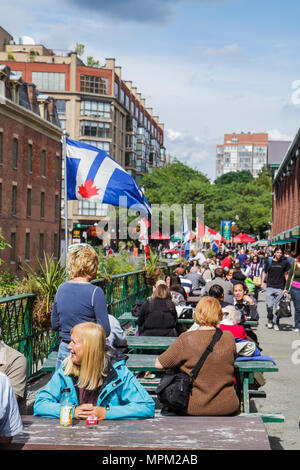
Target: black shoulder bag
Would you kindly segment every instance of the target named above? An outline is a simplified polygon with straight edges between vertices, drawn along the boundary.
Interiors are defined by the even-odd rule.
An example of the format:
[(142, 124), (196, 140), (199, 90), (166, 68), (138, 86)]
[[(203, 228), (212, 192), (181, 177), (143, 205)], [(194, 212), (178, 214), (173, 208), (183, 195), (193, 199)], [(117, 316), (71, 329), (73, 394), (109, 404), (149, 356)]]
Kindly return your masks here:
[(196, 378), (208, 355), (212, 352), (215, 345), (221, 337), (223, 333), (218, 327), (212, 339), (212, 340), (193, 369), (190, 374), (181, 371), (171, 374), (166, 373), (166, 375), (162, 378), (160, 383), (156, 389), (157, 396), (162, 405), (171, 411), (181, 415), (186, 415), (189, 400), (192, 389), (194, 379)]

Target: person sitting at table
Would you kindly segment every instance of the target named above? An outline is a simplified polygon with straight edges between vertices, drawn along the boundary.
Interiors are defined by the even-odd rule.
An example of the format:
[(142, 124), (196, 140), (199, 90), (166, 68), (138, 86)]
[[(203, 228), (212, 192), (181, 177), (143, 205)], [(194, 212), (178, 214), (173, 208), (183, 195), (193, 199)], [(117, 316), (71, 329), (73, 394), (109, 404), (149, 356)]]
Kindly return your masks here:
[(84, 322), (74, 326), (71, 331), (71, 341), (68, 346), (70, 354), (56, 371), (44, 389), (38, 392), (34, 405), (34, 415), (53, 418), (60, 418), (60, 401), (64, 388), (70, 388), (71, 400), (73, 404), (73, 419), (85, 419), (92, 415), (96, 415), (99, 420), (153, 418), (155, 410), (155, 403), (146, 390), (142, 387), (137, 379), (127, 367), (125, 362), (126, 356), (106, 347), (105, 331), (101, 325), (93, 322)]
[(166, 284), (167, 286), (170, 290), (172, 298), (173, 303), (174, 302), (175, 306), (184, 306), (186, 305), (187, 295), (185, 290), (181, 284), (181, 280), (179, 276), (175, 274), (171, 274), (171, 275), (166, 276)]
[(213, 280), (206, 283), (206, 285), (202, 288), (201, 293), (202, 297), (204, 295), (208, 295), (209, 290), (213, 285), (217, 284), (221, 286), (223, 288), (225, 297), (233, 293), (233, 286), (231, 282), (227, 280), (225, 280), (225, 273), (223, 269), (219, 267), (215, 269), (214, 274), (215, 276)]
[(109, 336), (107, 337), (106, 342), (110, 347), (115, 348), (125, 347), (127, 344), (127, 340), (125, 331), (123, 330), (121, 325), (118, 319), (115, 316), (108, 314), (110, 326), (111, 331)]
[(23, 431), (23, 426), (16, 397), (14, 391), (13, 387), (7, 375), (0, 371), (0, 443), (8, 443), (12, 440), (13, 436), (17, 435)]
[[(241, 324), (248, 320), (253, 321), (258, 321), (259, 317), (256, 304), (253, 296), (249, 296), (247, 286), (243, 282), (239, 282), (233, 286), (233, 295), (225, 297), (225, 301), (231, 303), (241, 314)], [(254, 340), (258, 347), (258, 340), (257, 336), (250, 327), (246, 326), (245, 329), (248, 337)]]
[(221, 308), (228, 306), (226, 305), (230, 305), (229, 303), (224, 301), (224, 291), (223, 287), (217, 284), (215, 284), (211, 286), (208, 293), (209, 296), (212, 297), (216, 298), (219, 302), (221, 306)]
[(26, 405), (27, 386), (28, 370), (28, 363), (26, 357), (20, 352), (14, 348), (10, 347), (2, 340), (2, 330), (0, 327), (0, 372), (4, 373), (9, 379), (12, 385), (20, 410), (22, 410)]
[[(231, 332), (225, 330), (204, 363), (193, 383), (187, 410), (188, 415), (206, 416), (225, 415), (235, 414), (239, 409), (239, 401), (234, 386), (234, 363), (237, 355), (236, 350), (235, 340)], [(183, 372), (190, 373), (208, 346), (219, 324), (223, 317), (223, 313), (220, 304), (216, 298), (206, 296), (202, 298), (198, 303), (195, 310), (194, 318), (199, 327), (195, 330), (189, 330), (178, 337), (167, 350), (157, 357), (155, 361), (155, 367), (160, 370), (179, 367)]]
[(223, 331), (230, 331), (235, 338), (247, 339), (247, 334), (244, 327), (239, 324), (241, 320), (241, 313), (232, 305), (228, 305), (222, 308), (223, 313), (223, 317), (220, 323), (220, 329)]
[(89, 245), (76, 247), (69, 251), (67, 257), (67, 268), (70, 279), (59, 286), (54, 299), (51, 320), (52, 329), (61, 331), (61, 341), (59, 347), (56, 368), (59, 368), (60, 364), (69, 355), (68, 344), (70, 340), (70, 330), (78, 323), (86, 321), (95, 321), (103, 326), (107, 337), (110, 333), (110, 327), (106, 302), (105, 295), (102, 289), (92, 284), (90, 281), (96, 279), (98, 266), (98, 255), (92, 247)]
[(241, 314), (241, 322), (248, 320), (257, 321), (259, 318), (259, 316), (254, 298), (248, 295), (248, 290), (246, 284), (241, 281), (233, 285), (233, 295), (225, 296), (224, 300), (229, 303), (235, 306), (235, 308), (239, 310)]
[(136, 322), (139, 327), (140, 335), (147, 336), (177, 336), (182, 333), (183, 329), (181, 325), (179, 324), (175, 305), (172, 301), (170, 290), (164, 283), (160, 283), (154, 291), (151, 297), (147, 299), (142, 306), (139, 316)]

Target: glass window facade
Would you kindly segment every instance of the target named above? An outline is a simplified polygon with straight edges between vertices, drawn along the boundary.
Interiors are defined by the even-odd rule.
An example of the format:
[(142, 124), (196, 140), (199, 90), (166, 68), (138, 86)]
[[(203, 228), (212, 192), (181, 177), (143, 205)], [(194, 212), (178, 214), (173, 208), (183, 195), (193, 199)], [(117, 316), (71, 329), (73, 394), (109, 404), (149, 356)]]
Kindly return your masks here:
[(80, 134), (82, 136), (86, 136), (104, 138), (110, 138), (111, 136), (111, 127), (110, 123), (101, 122), (95, 121), (81, 121)]
[(106, 95), (108, 94), (108, 78), (105, 78), (97, 76), (93, 76), (81, 74), (80, 77), (80, 91), (83, 92), (95, 94), (99, 94)]
[(41, 90), (56, 91), (65, 91), (65, 73), (49, 72), (32, 72), (32, 82), (36, 85), (37, 89)]
[(82, 140), (82, 142), (86, 143), (104, 151), (108, 153), (109, 155), (110, 151), (110, 142), (99, 141), (91, 140)]
[(60, 115), (65, 115), (66, 113), (66, 100), (56, 99), (56, 103), (57, 113)]
[(81, 110), (80, 112), (82, 116), (97, 117), (110, 118), (111, 116), (111, 109), (110, 102), (91, 100), (82, 100), (81, 103)]
[(108, 205), (106, 204), (102, 204), (94, 202), (84, 201), (86, 200), (82, 200), (78, 201), (78, 215), (95, 216), (107, 216), (108, 214)]

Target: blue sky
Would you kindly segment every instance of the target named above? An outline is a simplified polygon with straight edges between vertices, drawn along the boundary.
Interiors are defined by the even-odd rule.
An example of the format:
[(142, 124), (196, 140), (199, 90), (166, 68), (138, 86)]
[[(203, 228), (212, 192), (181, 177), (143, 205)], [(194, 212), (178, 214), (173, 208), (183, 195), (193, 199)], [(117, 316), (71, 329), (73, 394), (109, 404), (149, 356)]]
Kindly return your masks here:
[(213, 180), (215, 176), (215, 149), (217, 144), (222, 143), (224, 132), (269, 132), (270, 137), (276, 139), (292, 139), (298, 130), (300, 123), (300, 105), (292, 101), (292, 83), (300, 79), (299, 52), (300, 40), (299, 23), (300, 3), (296, 0), (175, 0), (62, 0), (26, 1), (14, 0), (13, 5), (0, 5), (1, 26), (13, 35), (16, 41), (23, 35), (31, 36), (37, 43), (44, 43), (48, 48), (72, 50), (77, 42), (85, 44), (86, 55), (91, 55), (103, 65), (106, 58), (115, 57), (117, 65), (122, 67), (122, 78), (132, 81), (154, 112), (165, 125), (165, 138), (167, 150), (172, 156), (203, 172)]

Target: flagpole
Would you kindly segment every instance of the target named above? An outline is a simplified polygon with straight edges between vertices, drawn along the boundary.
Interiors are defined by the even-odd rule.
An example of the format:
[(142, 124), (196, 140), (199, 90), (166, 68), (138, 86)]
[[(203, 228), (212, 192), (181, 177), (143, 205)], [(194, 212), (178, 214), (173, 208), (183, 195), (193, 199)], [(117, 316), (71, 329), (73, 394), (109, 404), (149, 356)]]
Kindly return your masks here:
[(68, 134), (66, 130), (63, 130), (62, 143), (62, 150), (64, 165), (64, 208), (65, 230), (65, 244), (64, 263), (66, 267), (67, 256), (68, 246), (68, 209), (67, 188), (67, 146), (66, 142), (67, 136)]

